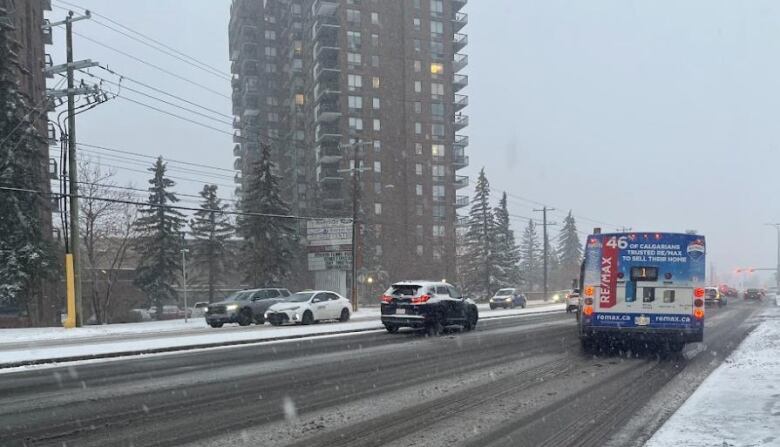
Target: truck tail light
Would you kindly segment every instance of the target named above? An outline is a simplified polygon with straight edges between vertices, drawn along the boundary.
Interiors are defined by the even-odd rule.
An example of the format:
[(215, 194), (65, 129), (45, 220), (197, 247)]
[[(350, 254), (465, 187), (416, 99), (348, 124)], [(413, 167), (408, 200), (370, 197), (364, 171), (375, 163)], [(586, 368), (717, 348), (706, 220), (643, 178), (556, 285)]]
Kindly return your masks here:
[(698, 307), (694, 309), (693, 314), (694, 318), (698, 320), (702, 320), (704, 317), (704, 309), (699, 307)]
[(412, 298), (411, 303), (412, 304), (419, 304), (426, 303), (431, 297), (430, 295), (426, 294), (424, 295), (420, 295), (422, 296)]
[(591, 306), (584, 306), (583, 310), (583, 314), (586, 316), (590, 317), (593, 313), (593, 307)]
[(694, 297), (697, 298), (703, 298), (705, 294), (705, 292), (704, 288), (698, 288), (694, 289)]
[(700, 308), (703, 307), (705, 301), (700, 298), (698, 298), (694, 300), (694, 305), (696, 308)]
[(392, 301), (392, 297), (388, 295), (382, 295), (381, 298), (381, 302), (386, 304), (390, 304)]

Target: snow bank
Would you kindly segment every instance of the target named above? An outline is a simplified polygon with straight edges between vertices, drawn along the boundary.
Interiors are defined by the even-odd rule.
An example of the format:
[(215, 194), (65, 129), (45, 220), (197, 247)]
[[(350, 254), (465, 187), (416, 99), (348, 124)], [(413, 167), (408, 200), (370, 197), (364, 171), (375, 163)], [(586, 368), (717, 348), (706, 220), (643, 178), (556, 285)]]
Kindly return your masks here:
[(780, 446), (780, 309), (775, 308), (767, 311), (761, 316), (765, 319), (719, 367), (710, 375), (678, 410), (654, 435), (647, 443), (645, 447), (658, 447), (674, 445), (695, 447), (706, 446)]

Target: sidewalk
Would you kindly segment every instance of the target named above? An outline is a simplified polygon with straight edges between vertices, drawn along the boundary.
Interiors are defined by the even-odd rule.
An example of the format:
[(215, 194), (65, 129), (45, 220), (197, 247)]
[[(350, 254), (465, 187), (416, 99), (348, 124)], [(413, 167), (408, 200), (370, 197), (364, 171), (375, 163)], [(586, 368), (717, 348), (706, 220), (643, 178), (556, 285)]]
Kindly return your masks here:
[[(267, 325), (254, 325), (245, 327), (231, 326), (215, 329), (208, 327), (203, 318), (191, 319), (186, 325), (183, 320), (120, 324), (69, 329), (49, 328), (0, 329), (0, 368), (24, 364), (46, 363), (68, 360), (82, 360), (215, 347), (318, 336), (324, 336), (383, 329), (379, 317), (379, 307), (362, 309), (354, 314), (349, 322), (322, 323), (306, 326), (289, 325), (278, 327)], [(563, 311), (563, 304), (534, 303), (526, 309), (490, 310), (480, 305), (480, 318), (497, 318), (508, 316)]]
[(760, 317), (764, 320), (717, 369), (712, 372), (688, 399), (646, 443), (645, 447), (658, 447), (674, 445), (695, 447), (712, 446), (780, 446), (780, 307), (773, 307), (763, 312)]

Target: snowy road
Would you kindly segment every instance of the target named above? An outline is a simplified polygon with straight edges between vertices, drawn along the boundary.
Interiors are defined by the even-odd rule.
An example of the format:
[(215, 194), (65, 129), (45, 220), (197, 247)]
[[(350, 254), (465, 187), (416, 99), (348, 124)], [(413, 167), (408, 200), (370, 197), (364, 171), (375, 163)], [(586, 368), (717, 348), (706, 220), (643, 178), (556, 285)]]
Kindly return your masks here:
[[(468, 446), (641, 445), (695, 388), (690, 384), (700, 382), (756, 324), (750, 317), (760, 308), (756, 305), (735, 302), (724, 309), (709, 311), (705, 343), (687, 350), (687, 358), (659, 361), (651, 358), (591, 357), (581, 354), (572, 316), (561, 313), (483, 321), (475, 332), (428, 338), (409, 332), (393, 335), (374, 332), (125, 360), (5, 374), (0, 382), (0, 445), (169, 445), (222, 446), (244, 445), (359, 446)], [(669, 395), (681, 398), (675, 405)], [(684, 382), (674, 378), (687, 375)]]

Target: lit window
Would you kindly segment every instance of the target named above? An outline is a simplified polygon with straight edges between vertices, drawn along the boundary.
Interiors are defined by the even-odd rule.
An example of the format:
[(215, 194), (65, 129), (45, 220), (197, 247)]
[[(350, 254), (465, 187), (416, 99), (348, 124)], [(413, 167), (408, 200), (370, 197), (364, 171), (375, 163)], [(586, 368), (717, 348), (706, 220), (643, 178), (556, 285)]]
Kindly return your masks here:
[(375, 89), (380, 87), (380, 79), (378, 76), (374, 76), (373, 78), (372, 76), (372, 85)]
[(380, 131), (381, 129), (381, 123), (380, 119), (375, 119), (377, 118), (373, 119), (373, 130), (376, 131)]
[(371, 15), (371, 23), (375, 25), (379, 25), (379, 13), (375, 12), (372, 12)]
[(381, 173), (381, 162), (379, 161), (374, 161), (374, 166), (373, 171), (376, 173)]
[(381, 215), (382, 213), (382, 204), (380, 203), (375, 203), (374, 205), (374, 209), (375, 215)]
[(372, 105), (373, 109), (380, 109), (380, 98), (376, 97), (373, 97), (372, 100)]
[(438, 75), (443, 73), (444, 68), (442, 63), (431, 63), (430, 68), (431, 74)]
[(295, 97), (295, 101), (296, 105), (304, 105), (305, 101), (305, 98), (303, 94), (296, 94)]
[(350, 110), (357, 110), (362, 109), (362, 97), (360, 96), (349, 96), (348, 99), (348, 106)]
[(443, 157), (445, 154), (445, 148), (443, 144), (432, 144), (431, 146), (432, 156), (435, 157)]

